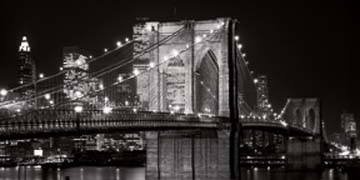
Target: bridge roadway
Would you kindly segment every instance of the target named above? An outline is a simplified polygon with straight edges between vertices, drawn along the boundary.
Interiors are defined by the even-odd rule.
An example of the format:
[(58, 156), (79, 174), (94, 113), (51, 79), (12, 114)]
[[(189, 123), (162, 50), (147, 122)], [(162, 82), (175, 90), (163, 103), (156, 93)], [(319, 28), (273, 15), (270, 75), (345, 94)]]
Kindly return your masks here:
[[(72, 110), (37, 110), (26, 114), (6, 119), (0, 119), (0, 140), (43, 137), (56, 136), (65, 136), (85, 134), (136, 131), (161, 131), (172, 130), (195, 129), (230, 129), (230, 121), (225, 117), (218, 117), (207, 115), (183, 114), (173, 113), (155, 112), (124, 110), (114, 110), (108, 114), (104, 114), (102, 110), (90, 110), (77, 113)], [(248, 119), (242, 119), (242, 125), (244, 129), (256, 129), (274, 132), (281, 134), (297, 135), (306, 136), (313, 135), (304, 128), (289, 125), (285, 126), (278, 121), (271, 121)]]

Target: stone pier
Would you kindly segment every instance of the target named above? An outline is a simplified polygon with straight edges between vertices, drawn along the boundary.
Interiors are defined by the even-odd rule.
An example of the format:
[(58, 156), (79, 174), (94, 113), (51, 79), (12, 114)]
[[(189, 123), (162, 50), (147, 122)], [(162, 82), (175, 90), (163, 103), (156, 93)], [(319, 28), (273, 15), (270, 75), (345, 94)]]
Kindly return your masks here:
[(230, 179), (229, 150), (229, 131), (222, 130), (220, 131), (212, 130), (204, 131), (196, 130), (190, 131), (173, 131), (151, 132), (146, 132), (147, 155), (146, 170), (146, 180), (181, 180), (185, 179), (190, 180), (216, 180), (220, 179), (225, 180)]
[(291, 137), (287, 140), (286, 169), (291, 170), (316, 170), (320, 168), (321, 166), (321, 145), (320, 138), (310, 137)]

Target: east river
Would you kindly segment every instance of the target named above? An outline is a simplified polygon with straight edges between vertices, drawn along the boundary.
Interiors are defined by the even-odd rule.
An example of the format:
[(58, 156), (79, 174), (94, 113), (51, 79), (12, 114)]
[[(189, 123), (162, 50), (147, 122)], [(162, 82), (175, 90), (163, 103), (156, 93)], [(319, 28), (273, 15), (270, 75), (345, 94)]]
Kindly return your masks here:
[[(45, 170), (40, 167), (34, 166), (25, 167), (14, 167), (8, 168), (0, 167), (0, 180), (67, 180), (65, 179), (74, 180), (145, 180), (145, 168), (103, 167), (78, 167), (62, 169), (58, 168), (58, 169)], [(346, 173), (340, 170), (332, 169), (327, 169), (322, 172), (317, 173), (315, 172), (286, 172), (282, 169), (253, 168), (251, 169), (242, 169), (242, 180), (321, 180), (351, 180)]]

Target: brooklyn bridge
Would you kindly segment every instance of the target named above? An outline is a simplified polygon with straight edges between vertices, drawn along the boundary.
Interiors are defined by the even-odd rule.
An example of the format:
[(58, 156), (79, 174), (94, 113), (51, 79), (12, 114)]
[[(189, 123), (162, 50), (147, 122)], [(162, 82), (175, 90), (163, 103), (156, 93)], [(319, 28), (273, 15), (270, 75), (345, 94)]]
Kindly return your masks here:
[[(125, 43), (118, 42), (115, 49), (105, 49), (103, 54), (97, 57), (80, 54), (70, 54), (66, 57), (64, 65), (58, 73), (29, 82), (24, 82), (16, 88), (1, 91), (1, 100), (0, 140), (53, 137), (85, 134), (130, 132), (141, 131), (145, 133), (146, 155), (146, 180), (163, 179), (239, 179), (240, 166), (253, 165), (275, 166), (280, 164), (289, 169), (318, 169), (334, 161), (325, 155), (333, 144), (328, 141), (321, 115), (320, 99), (316, 98), (289, 98), (280, 113), (272, 109), (271, 102), (259, 95), (259, 81), (250, 70), (236, 32), (241, 27), (235, 19), (219, 18), (214, 20), (198, 21), (187, 20), (175, 22), (144, 22), (133, 27), (133, 38), (126, 39)], [(25, 53), (30, 50), (24, 43), (21, 50)], [(123, 52), (131, 49), (130, 56), (124, 57)], [(15, 92), (21, 95), (14, 97)]]

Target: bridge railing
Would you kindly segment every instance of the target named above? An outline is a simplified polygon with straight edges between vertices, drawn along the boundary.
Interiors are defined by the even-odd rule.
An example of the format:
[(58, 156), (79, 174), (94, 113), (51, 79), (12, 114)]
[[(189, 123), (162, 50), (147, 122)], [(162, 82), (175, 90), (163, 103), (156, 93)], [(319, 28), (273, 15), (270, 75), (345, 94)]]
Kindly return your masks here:
[(100, 130), (104, 131), (114, 129), (124, 129), (128, 128), (137, 129), (161, 129), (172, 128), (170, 129), (179, 128), (221, 128), (224, 121), (222, 118), (201, 116), (190, 114), (183, 114), (151, 112), (127, 110), (115, 110), (110, 113), (105, 113), (101, 110), (89, 110), (77, 113), (72, 110), (37, 110), (30, 113), (7, 119), (0, 120), (0, 135), (22, 134), (39, 132), (40, 133), (55, 132), (59, 131), (64, 132), (70, 131), (75, 132), (77, 131)]

